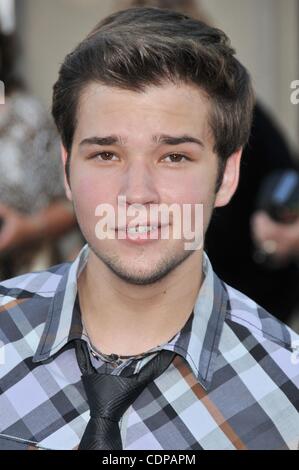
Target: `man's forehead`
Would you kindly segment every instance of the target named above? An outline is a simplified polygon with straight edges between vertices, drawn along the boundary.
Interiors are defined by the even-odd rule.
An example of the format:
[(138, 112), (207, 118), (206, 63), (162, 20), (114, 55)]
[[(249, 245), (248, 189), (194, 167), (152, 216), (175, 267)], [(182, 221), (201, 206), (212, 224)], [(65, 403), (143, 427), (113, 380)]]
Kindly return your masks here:
[(181, 139), (186, 135), (198, 143), (202, 143), (205, 134), (209, 131), (208, 126), (210, 106), (210, 102), (205, 95), (198, 87), (183, 83), (179, 84), (167, 83), (160, 85), (151, 85), (141, 91), (136, 91), (112, 87), (96, 83), (91, 83), (82, 91), (77, 110), (77, 127), (80, 131), (79, 141), (95, 136), (108, 137), (116, 141), (115, 135), (120, 143), (124, 143), (127, 135), (132, 135), (132, 130), (137, 133), (142, 127), (145, 134), (148, 129), (147, 135), (155, 143), (172, 143), (174, 138)]
[(152, 84), (150, 83), (141, 89), (130, 89), (127, 87), (123, 87), (109, 86), (105, 84), (95, 82), (91, 82), (85, 85), (80, 94), (78, 103), (81, 108), (85, 103), (89, 105), (96, 100), (101, 101), (104, 105), (106, 101), (118, 103), (121, 100), (125, 99), (136, 100), (142, 100), (146, 101), (149, 96), (149, 103), (152, 103), (156, 96), (159, 101), (162, 95), (166, 100), (168, 96), (172, 101), (183, 100), (189, 101), (191, 104), (196, 99), (207, 106), (210, 106), (210, 98), (207, 92), (195, 84), (178, 81), (176, 82), (164, 81), (159, 84)]

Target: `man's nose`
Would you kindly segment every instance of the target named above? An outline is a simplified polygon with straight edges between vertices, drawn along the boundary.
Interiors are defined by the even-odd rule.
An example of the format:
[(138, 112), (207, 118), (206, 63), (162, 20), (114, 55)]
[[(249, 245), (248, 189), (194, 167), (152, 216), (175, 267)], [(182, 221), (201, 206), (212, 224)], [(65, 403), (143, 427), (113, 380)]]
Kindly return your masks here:
[(130, 164), (123, 178), (123, 182), (120, 189), (120, 194), (126, 196), (126, 201), (128, 205), (135, 204), (140, 204), (144, 205), (151, 204), (159, 204), (159, 195), (156, 178), (155, 177), (155, 170), (146, 162), (139, 160), (131, 163)]

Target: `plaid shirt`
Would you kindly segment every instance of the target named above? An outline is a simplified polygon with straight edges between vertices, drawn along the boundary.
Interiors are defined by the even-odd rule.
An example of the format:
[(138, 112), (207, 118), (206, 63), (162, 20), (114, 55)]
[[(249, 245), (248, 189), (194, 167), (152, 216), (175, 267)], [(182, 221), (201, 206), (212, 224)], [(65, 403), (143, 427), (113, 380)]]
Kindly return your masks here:
[[(148, 356), (130, 359), (115, 366), (100, 356), (96, 359), (91, 351), (90, 359), (99, 372), (119, 374), (126, 368), (132, 373), (136, 373), (163, 348), (178, 353), (169, 368), (145, 389), (123, 416), (120, 423), (124, 450), (267, 449), (297, 449), (299, 438), (298, 396), (299, 368), (295, 347), (299, 344), (297, 335), (244, 295), (225, 284), (215, 275), (206, 255), (204, 261), (205, 277), (192, 313), (184, 327), (170, 342), (152, 350)], [(82, 326), (77, 291), (77, 279), (87, 260), (89, 248), (85, 246), (75, 261), (52, 267), (45, 271), (23, 275), (0, 283), (0, 420), (0, 449), (76, 449), (89, 419), (89, 411), (72, 340), (81, 338), (90, 344)]]

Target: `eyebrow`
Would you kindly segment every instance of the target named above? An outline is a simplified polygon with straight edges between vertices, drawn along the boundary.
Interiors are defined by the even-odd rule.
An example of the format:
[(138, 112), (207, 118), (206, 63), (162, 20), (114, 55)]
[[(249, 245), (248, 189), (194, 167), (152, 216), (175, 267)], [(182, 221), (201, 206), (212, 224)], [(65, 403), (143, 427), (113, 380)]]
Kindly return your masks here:
[(115, 135), (112, 135), (103, 137), (97, 136), (89, 137), (84, 139), (80, 142), (79, 146), (88, 145), (92, 145), (107, 146), (117, 144), (124, 144), (123, 140), (119, 137)]
[[(160, 144), (173, 145), (177, 145), (185, 143), (194, 143), (199, 145), (204, 148), (203, 142), (199, 139), (192, 136), (186, 134), (179, 136), (172, 136), (164, 134), (159, 135), (154, 135), (152, 138), (153, 142)], [(80, 142), (79, 146), (87, 145), (91, 145), (108, 146), (116, 144), (124, 145), (126, 141), (120, 137), (116, 135), (111, 135), (107, 136), (102, 137), (98, 136), (89, 137), (84, 139)]]
[(203, 142), (199, 139), (189, 135), (183, 134), (185, 135), (179, 136), (173, 136), (162, 134), (163, 135), (155, 136), (153, 138), (154, 142), (159, 143), (157, 144), (178, 145), (184, 143), (194, 143), (199, 145), (204, 148), (204, 146)]

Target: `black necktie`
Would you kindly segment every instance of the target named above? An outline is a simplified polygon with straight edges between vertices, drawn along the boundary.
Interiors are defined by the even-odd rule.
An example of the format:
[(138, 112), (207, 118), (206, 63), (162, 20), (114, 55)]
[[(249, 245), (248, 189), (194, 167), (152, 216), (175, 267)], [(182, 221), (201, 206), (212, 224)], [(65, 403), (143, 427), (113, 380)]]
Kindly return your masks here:
[(163, 350), (144, 366), (138, 374), (134, 374), (128, 377), (118, 375), (102, 374), (97, 372), (91, 364), (89, 353), (86, 342), (81, 340), (75, 341), (77, 358), (82, 374), (82, 380), (86, 394), (90, 410), (90, 418), (79, 445), (78, 450), (122, 450), (122, 444), (120, 430), (118, 422), (129, 407), (150, 382), (163, 373), (173, 360), (175, 353), (170, 351)]

